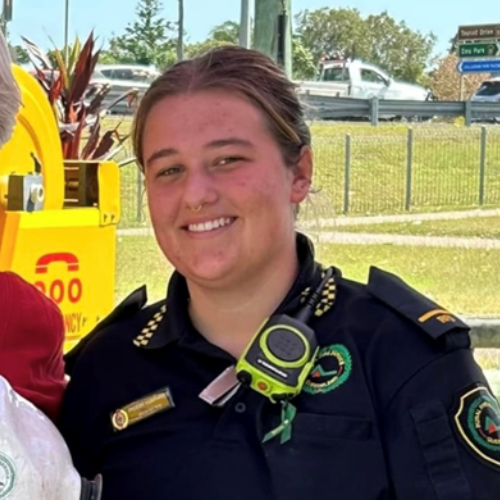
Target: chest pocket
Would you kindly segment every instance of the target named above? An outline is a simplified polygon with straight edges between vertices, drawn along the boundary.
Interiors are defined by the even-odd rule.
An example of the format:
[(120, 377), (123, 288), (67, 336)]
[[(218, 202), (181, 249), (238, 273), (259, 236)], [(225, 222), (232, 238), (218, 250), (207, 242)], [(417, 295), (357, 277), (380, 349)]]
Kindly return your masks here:
[(441, 403), (436, 401), (411, 410), (411, 414), (415, 425), (422, 452), (436, 493), (439, 500), (474, 500), (469, 484), (465, 476), (445, 408)]
[(331, 491), (336, 498), (361, 498), (369, 500), (383, 497), (387, 490), (385, 465), (381, 446), (376, 434), (373, 421), (364, 418), (342, 415), (329, 415), (298, 412), (293, 422), (291, 440), (281, 445), (277, 439), (263, 445), (269, 470), (272, 475), (277, 499), (297, 500), (323, 498), (326, 491)]

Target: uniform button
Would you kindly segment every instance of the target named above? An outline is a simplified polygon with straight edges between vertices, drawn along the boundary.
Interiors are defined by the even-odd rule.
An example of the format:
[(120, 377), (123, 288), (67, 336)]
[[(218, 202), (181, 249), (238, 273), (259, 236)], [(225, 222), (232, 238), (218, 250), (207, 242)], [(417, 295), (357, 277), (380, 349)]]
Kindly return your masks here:
[(244, 413), (246, 410), (246, 405), (244, 403), (240, 402), (235, 405), (235, 411), (238, 413)]

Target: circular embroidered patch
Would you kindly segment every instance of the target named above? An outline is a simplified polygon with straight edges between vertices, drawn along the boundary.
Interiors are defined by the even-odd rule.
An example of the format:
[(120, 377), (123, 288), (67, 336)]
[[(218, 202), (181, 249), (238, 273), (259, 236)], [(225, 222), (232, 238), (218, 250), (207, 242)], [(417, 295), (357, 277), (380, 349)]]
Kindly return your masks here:
[(12, 491), (14, 487), (16, 478), (16, 474), (15, 467), (13, 461), (6, 455), (0, 452), (0, 499), (7, 498)]
[(458, 410), (455, 415), (455, 423), (460, 434), (467, 446), (477, 455), (491, 464), (500, 467), (500, 406), (497, 400), (491, 394), (487, 388), (482, 385), (470, 390), (461, 396)]
[(352, 358), (348, 349), (344, 345), (336, 344), (321, 349), (318, 354), (318, 358), (316, 364), (305, 383), (303, 390), (308, 393), (312, 394), (325, 393), (332, 391), (347, 381), (352, 371)]

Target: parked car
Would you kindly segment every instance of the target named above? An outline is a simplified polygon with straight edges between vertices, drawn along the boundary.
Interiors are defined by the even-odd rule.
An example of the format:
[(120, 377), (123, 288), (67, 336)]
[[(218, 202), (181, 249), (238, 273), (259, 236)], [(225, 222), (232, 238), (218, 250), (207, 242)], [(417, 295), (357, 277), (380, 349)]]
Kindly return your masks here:
[(149, 84), (161, 74), (155, 66), (149, 66), (133, 64), (99, 64), (95, 69), (107, 78), (113, 80), (120, 80), (131, 81)]
[(489, 79), (482, 82), (478, 89), (471, 97), (471, 101), (479, 102), (498, 103), (499, 105), (499, 116), (486, 120), (473, 120), (476, 122), (492, 122), (496, 123), (500, 122), (500, 77), (493, 77)]
[(305, 81), (297, 82), (299, 93), (322, 96), (362, 98), (363, 99), (376, 97), (380, 99), (403, 100), (417, 100), (424, 101), (432, 98), (430, 91), (419, 85), (401, 81), (397, 81), (377, 66), (359, 60), (341, 59), (336, 59), (323, 62), (320, 67), (319, 75), (316, 81)]
[[(96, 68), (91, 80), (91, 85), (100, 85), (102, 84), (111, 86), (111, 89), (105, 100), (105, 105), (124, 93), (133, 89), (137, 90), (138, 94), (137, 102), (149, 87), (151, 83), (160, 73), (153, 67), (137, 65), (109, 65), (99, 64)], [(129, 114), (133, 112), (134, 106), (130, 107), (127, 101), (123, 101), (111, 109), (111, 114)]]
[(495, 77), (482, 82), (479, 88), (473, 95), (471, 98), (471, 100), (479, 102), (496, 102), (500, 103), (500, 77)]

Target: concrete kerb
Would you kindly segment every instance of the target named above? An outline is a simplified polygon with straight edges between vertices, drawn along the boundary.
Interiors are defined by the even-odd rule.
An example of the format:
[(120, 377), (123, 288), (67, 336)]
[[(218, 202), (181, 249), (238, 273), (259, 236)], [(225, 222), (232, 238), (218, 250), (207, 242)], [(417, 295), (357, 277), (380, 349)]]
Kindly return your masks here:
[(477, 209), (473, 210), (448, 212), (419, 213), (388, 215), (360, 216), (341, 216), (329, 218), (312, 218), (308, 220), (299, 221), (299, 226), (304, 229), (311, 228), (319, 228), (326, 227), (331, 228), (344, 226), (361, 225), (370, 225), (390, 223), (421, 222), (425, 221), (446, 220), (459, 220), (463, 219), (500, 216), (500, 209)]

